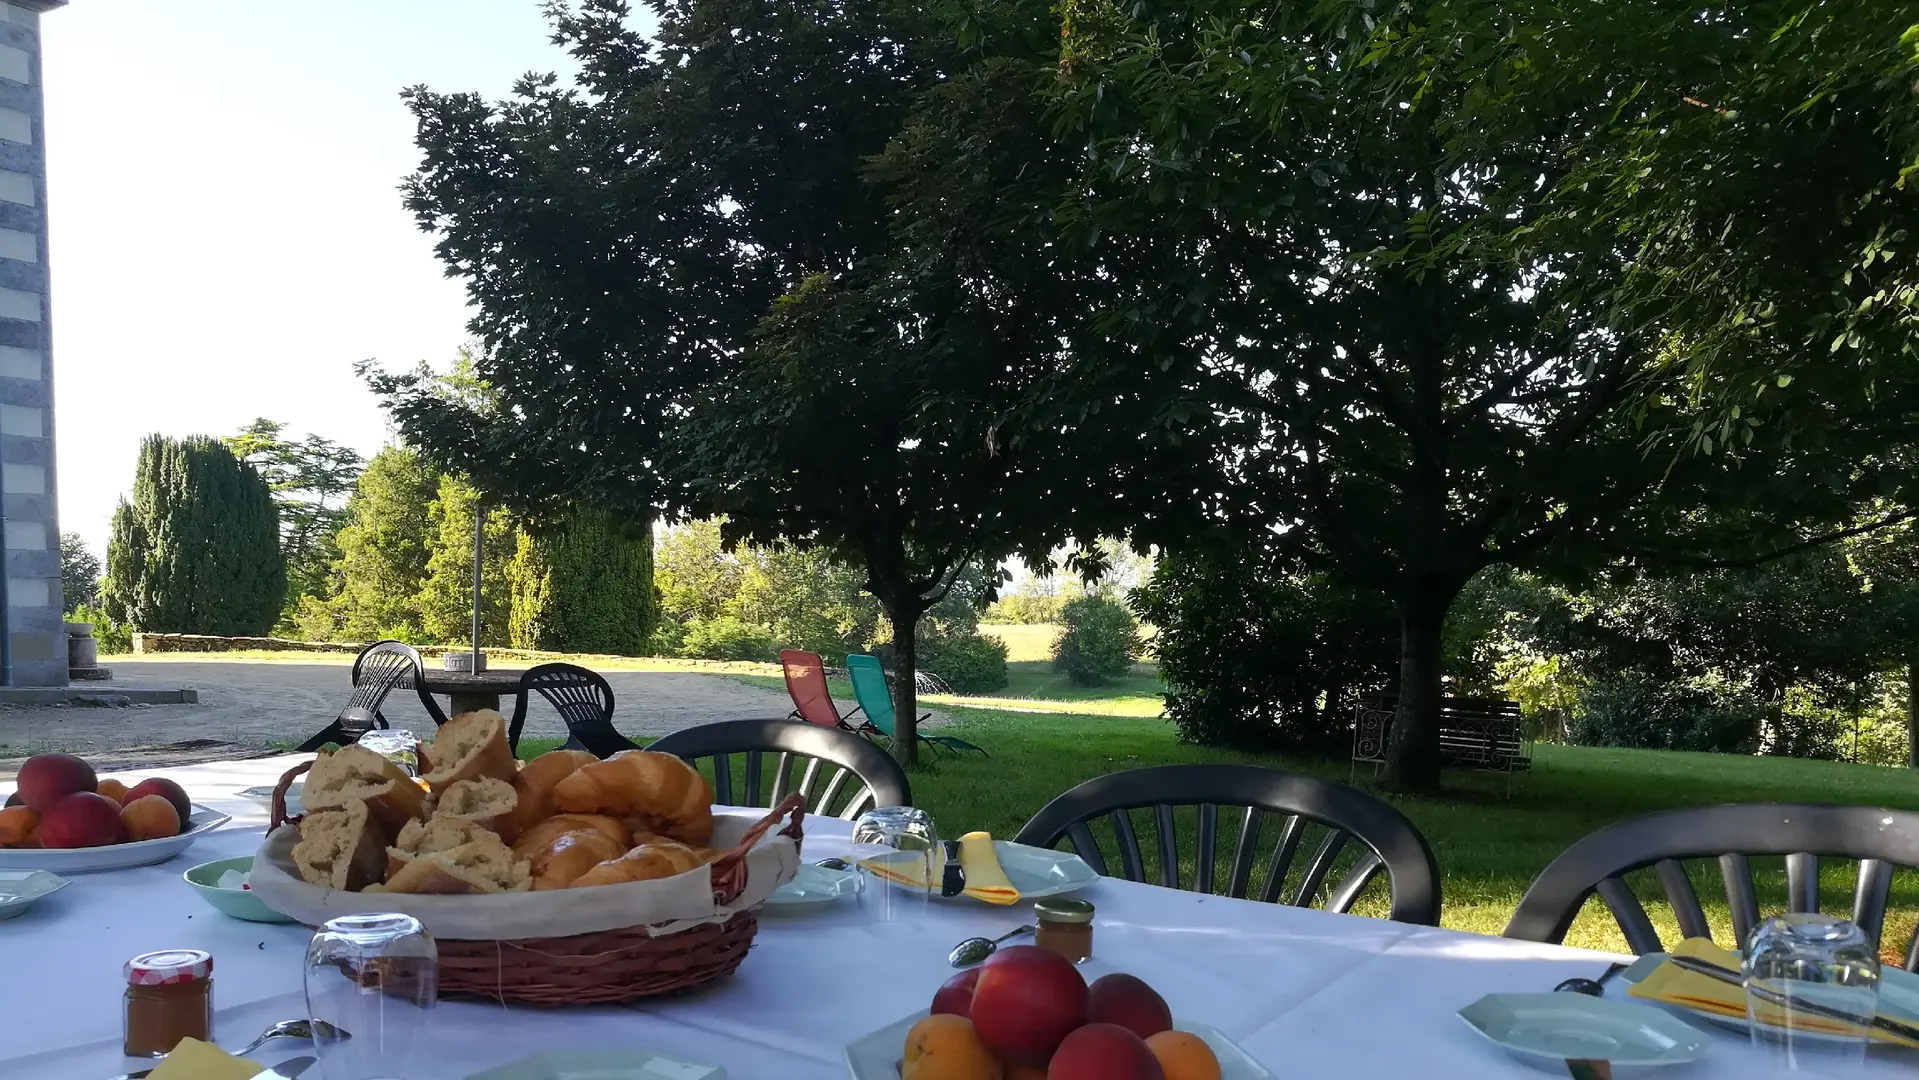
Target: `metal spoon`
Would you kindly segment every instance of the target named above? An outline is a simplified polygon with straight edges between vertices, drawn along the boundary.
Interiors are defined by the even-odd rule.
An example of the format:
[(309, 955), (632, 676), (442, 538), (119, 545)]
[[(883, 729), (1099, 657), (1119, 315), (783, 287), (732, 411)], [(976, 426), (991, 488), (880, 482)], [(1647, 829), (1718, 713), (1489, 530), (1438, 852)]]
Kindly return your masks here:
[(953, 948), (948, 957), (950, 965), (955, 968), (969, 967), (983, 962), (995, 952), (1000, 943), (1016, 936), (1035, 932), (1035, 926), (1030, 924), (1021, 926), (997, 938), (991, 939), (980, 937), (966, 939)]
[(815, 864), (821, 867), (832, 870), (844, 871), (850, 869), (851, 864), (844, 859), (835, 857), (820, 860)]
[[(275, 1023), (243, 1049), (233, 1053), (234, 1057), (244, 1057), (275, 1038), (291, 1038), (312, 1040), (316, 1033), (323, 1037), (336, 1040), (350, 1038), (350, 1034), (323, 1021), (298, 1019)], [(125, 1074), (111, 1080), (144, 1080), (154, 1070), (148, 1069)]]

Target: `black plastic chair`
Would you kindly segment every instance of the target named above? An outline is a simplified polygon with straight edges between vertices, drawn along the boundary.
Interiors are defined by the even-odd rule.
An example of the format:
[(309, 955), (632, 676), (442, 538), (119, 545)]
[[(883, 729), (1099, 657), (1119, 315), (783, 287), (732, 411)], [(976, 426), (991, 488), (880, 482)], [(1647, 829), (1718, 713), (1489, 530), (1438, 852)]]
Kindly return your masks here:
[[(1637, 955), (1665, 950), (1643, 906), (1622, 875), (1651, 867), (1684, 937), (1712, 937), (1698, 897), (1681, 859), (1717, 859), (1737, 939), (1730, 947), (1741, 949), (1760, 919), (1749, 856), (1784, 856), (1790, 912), (1820, 911), (1819, 855), (1860, 861), (1850, 916), (1876, 943), (1881, 935), (1895, 867), (1919, 867), (1919, 813), (1868, 807), (1807, 804), (1741, 804), (1690, 808), (1651, 814), (1608, 826), (1579, 840), (1554, 859), (1524, 895), (1504, 933), (1505, 937), (1560, 944), (1589, 896), (1598, 893)], [(1906, 969), (1919, 969), (1918, 936), (1906, 951)]]
[[(1102, 820), (1111, 828), (1123, 878), (1146, 882), (1148, 874), (1130, 810), (1154, 810), (1160, 886), (1181, 889), (1177, 808), (1197, 807), (1196, 873), (1189, 889), (1246, 899), (1262, 849), (1260, 836), (1267, 813), (1284, 816), (1266, 861), (1261, 901), (1279, 901), (1310, 824), (1323, 830), (1288, 902), (1293, 906), (1309, 906), (1323, 889), (1351, 839), (1364, 847), (1327, 895), (1325, 909), (1346, 913), (1382, 869), (1390, 878), (1390, 918), (1404, 922), (1437, 926), (1442, 898), (1438, 869), (1428, 844), (1412, 823), (1393, 807), (1352, 787), (1308, 776), (1247, 765), (1193, 764), (1151, 767), (1114, 773), (1090, 780), (1053, 799), (1022, 827), (1015, 842), (1046, 848), (1068, 838), (1077, 854), (1102, 876), (1113, 873), (1090, 826)], [(1226, 888), (1217, 888), (1216, 863), (1222, 806), (1240, 810)]]
[(417, 691), (420, 701), (437, 726), (445, 724), (448, 718), (426, 688), (424, 665), (417, 651), (405, 643), (395, 640), (383, 640), (368, 646), (356, 658), (352, 671), (353, 692), (347, 705), (330, 725), (297, 747), (300, 752), (315, 752), (329, 743), (349, 746), (370, 729), (391, 727), (379, 710), (392, 690), (408, 685)]
[[(772, 807), (792, 792), (806, 796), (809, 813), (851, 820), (875, 806), (911, 806), (910, 784), (902, 768), (883, 750), (856, 734), (782, 719), (749, 719), (717, 722), (679, 730), (654, 741), (647, 749), (676, 755), (692, 763), (711, 758), (716, 802), (721, 804)], [(730, 755), (744, 754), (743, 787), (735, 789)], [(769, 792), (761, 794), (767, 775), (762, 756), (777, 754)], [(804, 770), (796, 786), (792, 776), (796, 758), (804, 761)]]
[(563, 748), (589, 752), (602, 759), (624, 750), (640, 748), (613, 727), (614, 696), (609, 684), (601, 675), (588, 669), (567, 663), (548, 663), (528, 669), (520, 679), (515, 709), (508, 727), (508, 744), (516, 750), (526, 715), (530, 692), (537, 692), (549, 702), (566, 724), (569, 736)]

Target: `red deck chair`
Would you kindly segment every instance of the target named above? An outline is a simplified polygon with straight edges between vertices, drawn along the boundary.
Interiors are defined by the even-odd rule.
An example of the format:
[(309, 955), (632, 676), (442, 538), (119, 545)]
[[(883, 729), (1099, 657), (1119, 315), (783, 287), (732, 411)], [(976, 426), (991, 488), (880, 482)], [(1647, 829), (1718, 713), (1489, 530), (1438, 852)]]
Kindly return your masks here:
[[(855, 730), (839, 713), (828, 688), (820, 655), (805, 651), (788, 649), (779, 653), (787, 688), (795, 707), (786, 719), (799, 718), (811, 723), (838, 729)], [(849, 717), (860, 710), (856, 707)]]

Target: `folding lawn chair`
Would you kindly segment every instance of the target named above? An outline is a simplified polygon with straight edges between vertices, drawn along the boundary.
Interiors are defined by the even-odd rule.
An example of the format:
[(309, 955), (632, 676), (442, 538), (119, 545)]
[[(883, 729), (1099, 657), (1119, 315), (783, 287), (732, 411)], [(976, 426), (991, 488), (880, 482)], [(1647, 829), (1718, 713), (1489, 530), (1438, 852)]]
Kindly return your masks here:
[[(846, 658), (847, 669), (860, 709), (864, 711), (868, 719), (862, 730), (893, 738), (895, 731), (895, 711), (884, 671), (878, 659), (869, 655), (852, 654)], [(982, 748), (954, 736), (918, 734), (918, 738), (937, 749), (944, 748), (955, 751), (972, 750), (991, 756)], [(929, 713), (920, 717), (921, 722), (931, 717)]]
[(787, 688), (795, 707), (786, 719), (797, 718), (821, 726), (850, 731), (860, 730), (846, 721), (862, 710), (856, 707), (843, 718), (832, 698), (825, 678), (822, 660), (816, 653), (787, 649), (779, 653)]

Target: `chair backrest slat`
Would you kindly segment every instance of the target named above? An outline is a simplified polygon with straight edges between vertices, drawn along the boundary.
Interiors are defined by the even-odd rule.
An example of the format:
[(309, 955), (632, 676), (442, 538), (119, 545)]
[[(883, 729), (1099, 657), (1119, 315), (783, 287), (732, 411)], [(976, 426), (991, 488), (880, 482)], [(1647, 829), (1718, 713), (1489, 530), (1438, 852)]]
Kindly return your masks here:
[(1742, 949), (1760, 920), (1753, 878), (1749, 861), (1744, 854), (1728, 853), (1720, 857), (1718, 861), (1728, 899), (1729, 910), (1736, 944)]
[(1621, 877), (1612, 876), (1600, 881), (1595, 890), (1606, 904), (1620, 927), (1630, 948), (1640, 955), (1661, 950), (1658, 935), (1642, 904)]
[(1794, 852), (1786, 856), (1789, 910), (1796, 913), (1805, 912), (1817, 912), (1819, 908), (1818, 856), (1807, 852)]
[(729, 755), (719, 754), (712, 758), (713, 778), (716, 802), (726, 805), (735, 805), (732, 784), (732, 773)]
[[(1390, 882), (1392, 918), (1434, 926), (1439, 914), (1439, 878), (1430, 848), (1409, 821), (1394, 808), (1355, 789), (1314, 777), (1245, 765), (1206, 764), (1149, 767), (1094, 778), (1055, 798), (1021, 828), (1015, 842), (1049, 848), (1064, 838), (1100, 874), (1112, 873), (1099, 839), (1110, 828), (1110, 848), (1118, 852), (1118, 876), (1179, 887), (1189, 865), (1195, 868), (1186, 887), (1208, 893), (1218, 889), (1220, 807), (1244, 808), (1226, 892), (1240, 898), (1251, 892), (1266, 813), (1285, 815), (1262, 888), (1265, 900), (1276, 900), (1286, 889), (1292, 862), (1309, 826), (1325, 830), (1291, 897), (1294, 903), (1310, 903), (1327, 893), (1331, 910), (1347, 911), (1383, 867)], [(1154, 828), (1156, 869), (1145, 865), (1138, 828)], [(1133, 811), (1148, 810), (1152, 817), (1135, 826)]]
[(1683, 937), (1710, 937), (1710, 928), (1697, 895), (1682, 863), (1675, 860), (1661, 860), (1655, 868), (1663, 893), (1671, 905)]
[(1889, 902), (1893, 875), (1893, 865), (1881, 859), (1863, 859), (1860, 863), (1852, 910), (1852, 921), (1863, 929), (1873, 941), (1876, 947), (1883, 933), (1884, 919)]
[(789, 792), (789, 787), (791, 783), (792, 757), (790, 753), (783, 752), (778, 755), (772, 790), (768, 799), (769, 805), (778, 805)]
[[(775, 785), (783, 790), (807, 792), (829, 767), (834, 767), (824, 789), (816, 797), (808, 793), (808, 813), (852, 819), (874, 806), (911, 805), (911, 790), (905, 774), (889, 755), (862, 737), (846, 731), (781, 719), (728, 720), (682, 729), (657, 739), (649, 749), (674, 754), (690, 762), (714, 760), (716, 801), (738, 805), (768, 806), (761, 789), (764, 772), (761, 754), (778, 754)], [(720, 779), (728, 754), (745, 754), (745, 790), (734, 790), (730, 782), (723, 785)], [(794, 765), (803, 760), (807, 762), (799, 789), (791, 788)], [(852, 799), (835, 809), (842, 790), (854, 789)], [(848, 778), (860, 785), (855, 790)]]

